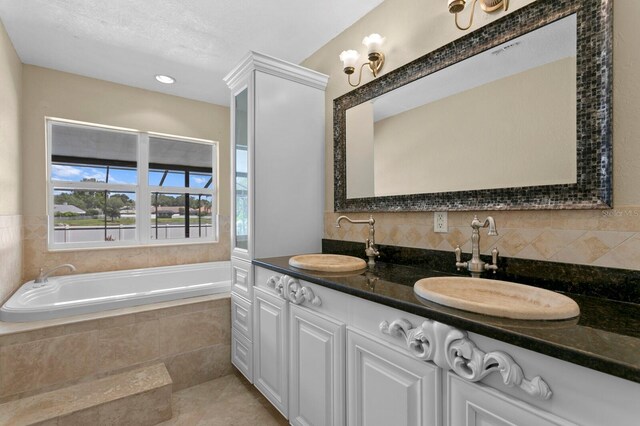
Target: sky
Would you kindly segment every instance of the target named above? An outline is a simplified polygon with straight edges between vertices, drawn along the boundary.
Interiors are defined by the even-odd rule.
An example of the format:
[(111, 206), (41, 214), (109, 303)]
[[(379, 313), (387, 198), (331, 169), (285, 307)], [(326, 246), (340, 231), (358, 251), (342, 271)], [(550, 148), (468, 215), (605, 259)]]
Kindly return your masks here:
[[(78, 182), (84, 179), (95, 179), (99, 182), (106, 182), (106, 167), (93, 166), (59, 165), (55, 164), (52, 167), (52, 180), (57, 180), (71, 182)], [(137, 184), (137, 171), (130, 169), (120, 169), (111, 167), (109, 170), (109, 179), (108, 183), (135, 185)], [(163, 183), (162, 187), (184, 187), (184, 172), (169, 172)], [(191, 174), (190, 179), (190, 187), (195, 188), (204, 188), (211, 176), (203, 174)], [(149, 185), (155, 186), (159, 185), (163, 172), (161, 171), (150, 171), (149, 176)]]

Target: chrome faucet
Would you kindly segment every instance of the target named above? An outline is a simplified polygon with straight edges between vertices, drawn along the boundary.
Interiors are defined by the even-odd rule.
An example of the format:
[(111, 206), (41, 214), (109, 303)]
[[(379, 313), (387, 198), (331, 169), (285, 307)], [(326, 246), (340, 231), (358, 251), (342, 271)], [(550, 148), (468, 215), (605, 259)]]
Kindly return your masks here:
[(351, 223), (356, 224), (369, 224), (369, 237), (366, 241), (365, 252), (368, 259), (368, 265), (371, 267), (375, 266), (375, 257), (378, 257), (380, 254), (375, 244), (375, 219), (371, 216), (366, 220), (353, 220), (344, 215), (337, 218), (336, 223), (336, 228), (341, 228), (340, 223), (342, 220), (346, 220)]
[(493, 217), (489, 216), (482, 223), (474, 214), (474, 218), (471, 223), (471, 226), (473, 230), (471, 239), (472, 245), (472, 257), (470, 261), (465, 262), (461, 262), (461, 250), (459, 245), (455, 248), (456, 263), (456, 267), (458, 271), (462, 268), (466, 269), (470, 272), (472, 277), (479, 278), (481, 273), (487, 270), (491, 270), (495, 273), (498, 268), (497, 263), (499, 251), (495, 247), (492, 251), (492, 263), (490, 264), (483, 262), (480, 258), (480, 250), (479, 245), (480, 237), (479, 230), (480, 228), (489, 227), (488, 234), (490, 236), (494, 236), (498, 235), (495, 223)]
[(41, 287), (45, 285), (48, 281), (48, 277), (54, 272), (59, 269), (64, 268), (69, 268), (72, 272), (77, 270), (72, 264), (62, 264), (51, 269), (45, 272), (43, 268), (40, 268), (39, 276), (34, 280), (34, 284), (40, 284), (33, 287)]

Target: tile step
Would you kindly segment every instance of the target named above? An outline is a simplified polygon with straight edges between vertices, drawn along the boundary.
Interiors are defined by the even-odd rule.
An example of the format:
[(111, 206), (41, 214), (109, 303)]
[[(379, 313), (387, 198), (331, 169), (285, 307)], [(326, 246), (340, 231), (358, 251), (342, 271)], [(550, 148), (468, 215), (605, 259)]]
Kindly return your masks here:
[(153, 425), (171, 418), (171, 379), (163, 363), (158, 363), (150, 366), (129, 371), (122, 373), (9, 402), (0, 405), (0, 424), (10, 426), (38, 425), (43, 426), (59, 426), (76, 424), (107, 425)]

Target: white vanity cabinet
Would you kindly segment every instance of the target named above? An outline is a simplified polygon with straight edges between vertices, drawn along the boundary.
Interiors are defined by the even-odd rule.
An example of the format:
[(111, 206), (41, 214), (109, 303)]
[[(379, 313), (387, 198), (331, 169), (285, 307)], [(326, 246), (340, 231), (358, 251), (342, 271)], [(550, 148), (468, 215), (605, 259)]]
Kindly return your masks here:
[(298, 279), (257, 266), (253, 316), (254, 374), (256, 385), (288, 418), (292, 425), (406, 426), (573, 426), (636, 426), (640, 417), (640, 384), (612, 376), (519, 347)]
[[(224, 79), (231, 91), (231, 173), (232, 177), (231, 242), (231, 272), (233, 303), (244, 306), (253, 304), (254, 269), (251, 259), (301, 253), (320, 252), (323, 229), (324, 193), (324, 148), (325, 104), (324, 91), (328, 77), (314, 71), (271, 57), (250, 51)], [(253, 383), (252, 366), (254, 338), (252, 328), (232, 321), (232, 363)]]
[(323, 301), (332, 299), (324, 295), (332, 291), (258, 267), (256, 271), (256, 285), (254, 289), (254, 338), (253, 342), (254, 364), (254, 384), (293, 425), (340, 426), (345, 425), (345, 340), (346, 326), (342, 320), (323, 314)]

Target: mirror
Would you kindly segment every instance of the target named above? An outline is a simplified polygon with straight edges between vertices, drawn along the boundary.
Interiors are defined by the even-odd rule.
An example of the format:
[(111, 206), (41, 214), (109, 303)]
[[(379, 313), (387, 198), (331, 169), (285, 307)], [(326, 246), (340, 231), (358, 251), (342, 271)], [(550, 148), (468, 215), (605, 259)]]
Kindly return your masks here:
[[(599, 9), (589, 1), (541, 2), (533, 3), (339, 98), (334, 101), (335, 211), (454, 210), (608, 208), (611, 202), (611, 7)], [(599, 17), (590, 21), (589, 14)]]

